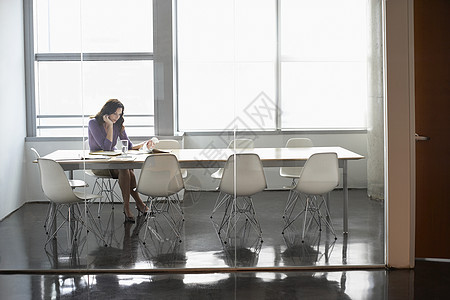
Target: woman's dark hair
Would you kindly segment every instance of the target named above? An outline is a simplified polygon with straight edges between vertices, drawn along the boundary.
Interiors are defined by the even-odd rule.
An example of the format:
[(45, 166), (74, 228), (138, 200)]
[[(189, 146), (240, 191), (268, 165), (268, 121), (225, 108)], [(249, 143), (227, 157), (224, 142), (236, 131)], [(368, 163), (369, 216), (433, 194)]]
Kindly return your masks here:
[(114, 125), (115, 126), (119, 127), (122, 132), (124, 129), (124, 125), (123, 127), (124, 120), (123, 116), (124, 112), (124, 105), (117, 99), (109, 99), (95, 116), (95, 118), (100, 125), (102, 125), (105, 123), (103, 119), (104, 114), (105, 115), (110, 115), (114, 113), (115, 113), (118, 108), (122, 108), (122, 113), (120, 117)]

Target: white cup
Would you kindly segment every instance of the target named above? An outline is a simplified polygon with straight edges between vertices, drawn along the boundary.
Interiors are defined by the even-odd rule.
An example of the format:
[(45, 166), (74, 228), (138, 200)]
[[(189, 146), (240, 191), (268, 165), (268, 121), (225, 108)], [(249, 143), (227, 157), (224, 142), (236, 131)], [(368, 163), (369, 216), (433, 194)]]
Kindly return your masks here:
[(128, 150), (128, 140), (121, 140), (121, 146), (122, 154), (125, 154), (123, 155), (127, 154)]

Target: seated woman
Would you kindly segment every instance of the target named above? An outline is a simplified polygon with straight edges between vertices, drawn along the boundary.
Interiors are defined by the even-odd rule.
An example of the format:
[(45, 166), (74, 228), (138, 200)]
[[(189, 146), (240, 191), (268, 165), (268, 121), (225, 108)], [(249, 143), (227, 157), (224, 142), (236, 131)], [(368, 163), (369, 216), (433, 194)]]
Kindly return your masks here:
[[(89, 143), (90, 151), (98, 151), (102, 150), (107, 151), (114, 150), (118, 137), (121, 140), (128, 140), (128, 149), (139, 150), (144, 144), (148, 147), (152, 147), (152, 141), (148, 141), (135, 145), (132, 144), (125, 131), (123, 114), (124, 112), (124, 106), (118, 99), (109, 99), (104, 105), (94, 118), (89, 121), (88, 128)], [(93, 170), (94, 173), (101, 172), (108, 172), (114, 178), (118, 179), (124, 203), (124, 208), (125, 222), (136, 222), (132, 213), (129, 206), (130, 194), (135, 200), (137, 210), (144, 214), (148, 212), (148, 207), (144, 204), (139, 195), (135, 190), (136, 182), (134, 171), (129, 169), (113, 169), (109, 170)]]

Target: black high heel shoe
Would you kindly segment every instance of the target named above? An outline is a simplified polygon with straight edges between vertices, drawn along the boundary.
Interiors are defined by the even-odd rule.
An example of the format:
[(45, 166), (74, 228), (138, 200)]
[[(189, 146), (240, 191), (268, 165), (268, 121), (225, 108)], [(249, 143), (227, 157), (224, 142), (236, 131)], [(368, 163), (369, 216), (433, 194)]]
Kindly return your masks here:
[(125, 222), (134, 223), (135, 223), (135, 219), (134, 216), (129, 217), (129, 216), (126, 215), (125, 211), (123, 211), (123, 213), (125, 217)]
[(141, 210), (141, 208), (140, 210), (138, 206), (135, 206), (135, 207), (138, 211), (139, 213), (144, 215), (145, 217), (149, 211), (149, 208), (145, 205), (146, 210), (144, 211)]

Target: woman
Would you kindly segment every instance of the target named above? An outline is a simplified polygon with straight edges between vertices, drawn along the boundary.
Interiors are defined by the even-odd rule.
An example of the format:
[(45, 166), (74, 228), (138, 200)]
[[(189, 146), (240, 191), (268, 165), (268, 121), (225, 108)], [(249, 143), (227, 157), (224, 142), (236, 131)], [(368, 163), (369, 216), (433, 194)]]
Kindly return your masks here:
[[(138, 150), (145, 144), (148, 148), (153, 144), (150, 140), (146, 142), (135, 145), (132, 144), (125, 131), (123, 114), (124, 112), (124, 106), (118, 99), (109, 99), (104, 105), (94, 118), (89, 121), (88, 130), (90, 151), (96, 151), (103, 150), (107, 151), (114, 150), (117, 139), (124, 140), (128, 140), (128, 149)], [(148, 207), (144, 204), (139, 195), (135, 190), (136, 182), (134, 171), (129, 169), (110, 169), (109, 172), (112, 177), (118, 179), (124, 203), (124, 208), (125, 222), (136, 222), (129, 206), (130, 194), (135, 200), (137, 210), (144, 214), (148, 212)]]

